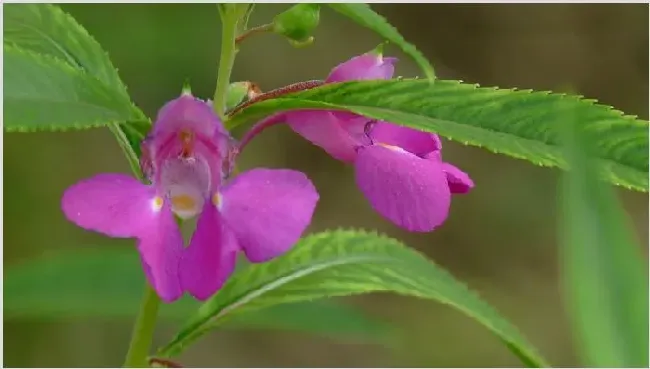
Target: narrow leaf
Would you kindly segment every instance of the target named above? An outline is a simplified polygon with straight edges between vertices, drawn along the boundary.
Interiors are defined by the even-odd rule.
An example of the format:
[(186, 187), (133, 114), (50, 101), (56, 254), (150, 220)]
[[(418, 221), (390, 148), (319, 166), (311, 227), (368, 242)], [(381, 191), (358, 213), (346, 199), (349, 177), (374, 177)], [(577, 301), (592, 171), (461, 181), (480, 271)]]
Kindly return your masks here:
[[(139, 305), (145, 281), (137, 254), (130, 249), (110, 249), (100, 248), (95, 250), (61, 252), (7, 267), (4, 272), (3, 285), (3, 313), (5, 319), (29, 319), (114, 318), (132, 319)], [(342, 339), (359, 339), (369, 342), (379, 342), (388, 336), (390, 330), (387, 324), (371, 318), (358, 309), (328, 300), (277, 305), (238, 316), (223, 326), (228, 329), (261, 329), (297, 331)], [(165, 304), (161, 306), (160, 317), (170, 321), (177, 321), (188, 318), (199, 306), (199, 302), (187, 297), (173, 304)]]
[(333, 231), (309, 236), (300, 241), (293, 250), (281, 257), (267, 263), (257, 264), (235, 274), (218, 293), (200, 308), (171, 342), (159, 351), (159, 355), (169, 357), (179, 354), (191, 343), (224, 321), (245, 312), (282, 303), (305, 301), (317, 298), (384, 291), (434, 300), (446, 304), (461, 311), (485, 326), (501, 338), (516, 355), (525, 363), (532, 366), (545, 366), (544, 362), (513, 326), (504, 319), (492, 308), (445, 271), (418, 253), (404, 246), (396, 240), (364, 232), (346, 231)]
[(538, 165), (567, 168), (556, 129), (566, 123), (566, 112), (579, 111), (580, 119), (577, 123), (595, 144), (595, 151), (601, 176), (614, 184), (640, 191), (648, 192), (648, 122), (628, 116), (609, 107), (575, 96), (538, 92), (479, 87), (473, 84), (465, 84), (458, 81), (438, 80), (433, 85), (425, 81), (407, 79), (407, 80), (361, 81), (330, 84), (250, 104), (232, 115), (228, 125), (232, 127), (255, 122), (275, 113), (295, 109), (323, 109), (346, 110), (377, 119), (436, 133), (461, 143), (485, 148), (493, 152), (527, 160)]
[(427, 78), (432, 82), (435, 78), (435, 73), (433, 67), (420, 51), (417, 50), (415, 46), (407, 42), (402, 36), (397, 29), (390, 24), (386, 19), (372, 10), (369, 5), (362, 3), (329, 3), (330, 7), (341, 14), (346, 16), (355, 22), (374, 31), (384, 38), (400, 47), (407, 55), (411, 56), (424, 72)]
[(3, 70), (4, 88), (3, 100), (4, 106), (4, 128), (9, 131), (61, 130), (102, 126), (112, 123), (121, 123), (136, 119), (138, 115), (133, 111), (129, 100), (120, 94), (116, 94), (112, 89), (90, 75), (76, 70), (58, 59), (4, 45), (4, 66)]
[(649, 306), (647, 265), (640, 246), (634, 237), (629, 218), (618, 202), (613, 189), (598, 179), (588, 153), (592, 148), (582, 128), (578, 123), (583, 119), (580, 113), (567, 114), (565, 133), (567, 146), (567, 158), (572, 169), (564, 176), (562, 201), (563, 217), (558, 226), (562, 231), (560, 254), (563, 258), (565, 293), (568, 310), (573, 321), (575, 339), (582, 356), (582, 364), (588, 367), (648, 367)]

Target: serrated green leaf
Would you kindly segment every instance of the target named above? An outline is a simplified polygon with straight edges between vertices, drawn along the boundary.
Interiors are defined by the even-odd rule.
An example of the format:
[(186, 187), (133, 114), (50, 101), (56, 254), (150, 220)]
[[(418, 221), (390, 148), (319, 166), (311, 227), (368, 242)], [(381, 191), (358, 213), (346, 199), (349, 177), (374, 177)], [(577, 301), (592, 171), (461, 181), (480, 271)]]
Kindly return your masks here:
[(130, 101), (87, 73), (80, 72), (58, 59), (9, 46), (4, 44), (4, 58), (3, 79), (4, 127), (8, 131), (61, 130), (102, 126), (111, 123), (119, 123), (137, 119), (138, 115), (131, 109)]
[[(93, 77), (102, 82), (111, 93), (120, 96), (127, 101), (132, 111), (132, 121), (120, 121), (121, 125), (110, 123), (109, 128), (116, 136), (118, 142), (124, 151), (133, 170), (139, 173), (136, 155), (139, 155), (139, 144), (151, 126), (150, 122), (143, 112), (132, 103), (125, 87), (107, 54), (102, 48), (75, 19), (55, 5), (49, 4), (9, 4), (4, 7), (3, 30), (4, 44), (16, 47), (61, 60), (80, 72)], [(16, 73), (5, 66), (5, 73)]]
[(433, 67), (420, 51), (417, 50), (415, 46), (407, 42), (402, 36), (397, 29), (388, 23), (386, 19), (372, 10), (368, 4), (360, 3), (331, 3), (327, 5), (341, 14), (346, 16), (355, 22), (374, 31), (387, 40), (395, 44), (401, 48), (403, 52), (412, 57), (425, 74), (427, 78), (432, 82), (435, 78), (435, 73)]
[(609, 107), (575, 96), (538, 92), (480, 87), (455, 81), (439, 80), (432, 84), (425, 81), (406, 79), (407, 80), (358, 81), (323, 85), (312, 89), (254, 103), (234, 113), (227, 123), (229, 128), (258, 121), (271, 114), (294, 109), (323, 109), (346, 110), (370, 117), (436, 133), (461, 143), (485, 148), (493, 152), (527, 160), (538, 165), (567, 168), (556, 129), (566, 123), (568, 113), (576, 111), (581, 114), (579, 123), (595, 146), (601, 176), (614, 184), (640, 191), (648, 192), (648, 122), (627, 116)]
[[(137, 311), (143, 291), (144, 279), (139, 258), (132, 249), (113, 249), (99, 248), (95, 250), (61, 252), (6, 267), (3, 276), (3, 309), (4, 319), (61, 319), (95, 317), (132, 319)], [(229, 322), (223, 327), (229, 329), (261, 329), (288, 330), (338, 338), (360, 339), (369, 342), (379, 342), (389, 335), (390, 328), (387, 324), (368, 316), (355, 308), (328, 300), (278, 305), (241, 315)], [(200, 306), (199, 302), (187, 297), (172, 304), (162, 304), (160, 312), (160, 318), (172, 321), (185, 319)]]
[(588, 367), (648, 367), (649, 305), (647, 260), (634, 236), (629, 218), (617, 200), (612, 188), (598, 180), (594, 165), (587, 153), (593, 148), (585, 138), (583, 127), (576, 123), (583, 120), (579, 111), (574, 115), (568, 114), (564, 131), (567, 145), (567, 158), (572, 169), (563, 178), (562, 216), (558, 226), (562, 231), (560, 254), (563, 260), (565, 292), (567, 306), (573, 322), (575, 342), (581, 353), (582, 364)]
[(441, 268), (417, 252), (406, 247), (396, 240), (360, 231), (334, 231), (312, 235), (303, 239), (288, 253), (270, 262), (255, 265), (234, 274), (220, 291), (202, 306), (171, 342), (159, 351), (159, 356), (170, 357), (178, 354), (192, 342), (223, 322), (245, 312), (282, 303), (304, 301), (318, 298), (384, 291), (434, 300), (452, 306), (481, 323), (500, 337), (523, 362), (532, 366), (545, 366), (544, 361), (509, 322), (500, 316), (496, 311)]
[(16, 46), (26, 50), (59, 58), (74, 67), (82, 69), (95, 77), (118, 93), (128, 98), (128, 93), (115, 68), (110, 61), (107, 54), (101, 47), (75, 19), (55, 5), (49, 4), (9, 4), (4, 6), (3, 31), (4, 43)]

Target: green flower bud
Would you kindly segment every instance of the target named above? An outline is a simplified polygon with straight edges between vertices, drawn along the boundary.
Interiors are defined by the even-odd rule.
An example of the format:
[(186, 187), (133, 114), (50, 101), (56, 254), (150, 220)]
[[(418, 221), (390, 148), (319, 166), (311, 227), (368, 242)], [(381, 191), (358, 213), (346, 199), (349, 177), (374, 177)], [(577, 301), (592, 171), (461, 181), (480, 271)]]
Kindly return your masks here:
[(226, 93), (226, 111), (231, 110), (240, 104), (246, 99), (250, 99), (261, 93), (257, 85), (251, 82), (247, 81), (242, 81), (240, 82), (235, 82), (230, 84)]
[(305, 46), (314, 41), (310, 34), (317, 28), (319, 21), (319, 12), (320, 8), (319, 4), (314, 4), (302, 3), (293, 6), (284, 12), (280, 13), (274, 18), (272, 31), (276, 33), (285, 36), (294, 44), (301, 46)]

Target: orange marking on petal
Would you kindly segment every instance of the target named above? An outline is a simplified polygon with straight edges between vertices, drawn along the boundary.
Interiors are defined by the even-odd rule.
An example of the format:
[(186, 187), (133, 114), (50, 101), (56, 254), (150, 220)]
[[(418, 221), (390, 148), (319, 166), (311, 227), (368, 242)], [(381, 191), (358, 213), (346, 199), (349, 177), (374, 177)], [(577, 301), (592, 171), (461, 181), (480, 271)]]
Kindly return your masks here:
[(179, 132), (179, 139), (182, 145), (180, 155), (183, 158), (187, 158), (191, 156), (193, 151), (194, 143), (195, 136), (193, 131), (186, 129), (184, 129)]
[(197, 203), (193, 197), (186, 195), (177, 195), (171, 199), (173, 207), (177, 210), (184, 211), (192, 211), (196, 209)]

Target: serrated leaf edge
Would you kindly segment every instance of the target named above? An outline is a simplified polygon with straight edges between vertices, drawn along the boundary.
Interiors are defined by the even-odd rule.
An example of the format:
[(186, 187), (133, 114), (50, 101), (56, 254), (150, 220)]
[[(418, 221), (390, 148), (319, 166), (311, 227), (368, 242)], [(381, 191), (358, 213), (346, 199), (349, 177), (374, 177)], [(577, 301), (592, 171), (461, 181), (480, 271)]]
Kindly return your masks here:
[[(650, 122), (639, 118), (635, 115), (627, 114), (609, 105), (599, 103), (597, 99), (584, 98), (584, 96), (565, 93), (558, 93), (546, 90), (540, 91), (529, 89), (507, 88), (500, 88), (496, 86), (482, 86), (476, 83), (465, 83), (461, 80), (444, 80), (445, 83), (453, 83), (466, 86), (475, 90), (481, 89), (506, 93), (527, 94), (540, 94), (574, 101), (579, 104), (584, 104), (605, 109), (613, 117), (625, 120), (636, 126), (650, 128)], [(338, 105), (302, 97), (297, 98), (293, 96), (316, 91), (321, 88), (334, 88), (331, 86), (343, 86), (367, 82), (373, 83), (377, 81), (347, 81), (345, 82), (329, 83), (321, 86), (317, 86), (305, 91), (288, 93), (276, 98), (270, 98), (238, 108), (228, 119), (229, 126), (232, 130), (242, 124), (237, 118), (243, 114), (249, 108), (258, 104), (262, 105), (285, 101), (290, 102), (300, 101), (321, 105), (316, 110), (324, 109), (342, 111), (349, 111), (356, 106), (348, 105), (346, 109)], [(497, 148), (491, 148), (474, 141), (459, 140), (445, 135), (441, 135), (463, 145), (483, 148), (492, 153), (501, 154), (517, 159), (524, 160), (535, 165), (543, 167), (557, 167), (561, 169), (568, 169), (568, 165), (565, 160), (555, 164), (536, 161), (514, 153), (508, 153)], [(614, 178), (608, 177), (608, 181), (618, 186), (628, 189), (647, 193), (649, 189), (645, 186), (615, 180)], [(604, 158), (598, 157), (598, 160), (639, 171), (638, 169)], [(406, 78), (404, 79), (391, 79), (391, 81), (426, 82), (416, 78)], [(370, 108), (381, 111), (381, 107), (360, 106), (361, 109)], [(543, 144), (560, 151), (560, 145)], [(293, 109), (285, 109), (280, 111), (276, 111), (269, 115), (273, 115), (292, 110)], [(518, 136), (522, 140), (527, 140), (539, 143), (538, 141)], [(497, 134), (509, 134), (494, 130), (490, 132)], [(449, 122), (456, 124), (463, 125), (456, 122)], [(479, 129), (489, 129), (481, 127)], [(410, 114), (405, 112), (401, 114)]]
[[(28, 56), (33, 59), (35, 63), (38, 63), (46, 67), (50, 67), (53, 65), (67, 73), (84, 77), (92, 80), (104, 89), (108, 91), (113, 91), (112, 87), (107, 85), (102, 81), (82, 69), (76, 68), (60, 58), (47, 54), (37, 53), (27, 49), (18, 46), (13, 43), (3, 43), (3, 53), (12, 52)], [(80, 130), (97, 128), (107, 126), (111, 124), (122, 125), (141, 117), (133, 117), (127, 121), (115, 120), (77, 124), (66, 125), (65, 127), (61, 127), (54, 125), (48, 127), (30, 128), (23, 125), (12, 125), (12, 127), (7, 127), (3, 122), (3, 130), (10, 133), (56, 132), (65, 132), (73, 130)], [(141, 115), (144, 115), (138, 108), (134, 106), (127, 96), (124, 102), (128, 102), (131, 108), (131, 112), (136, 113), (139, 111)]]
[[(250, 291), (240, 298), (233, 298), (236, 302), (224, 307), (215, 315), (206, 314), (209, 318), (200, 320), (185, 328), (167, 345), (158, 350), (158, 355), (167, 356), (169, 352), (177, 352), (197, 338), (192, 335), (186, 335), (191, 339), (186, 342), (182, 340), (177, 340), (183, 332), (204, 332), (215, 324), (217, 320), (229, 312), (276, 287), (331, 266), (352, 263), (356, 260), (367, 258), (355, 258), (341, 263), (332, 262), (319, 264), (320, 268), (308, 268), (298, 272), (290, 271), (285, 274), (291, 274), (295, 278), (290, 278), (286, 275), (278, 278), (261, 288)], [(470, 288), (463, 282), (455, 278), (452, 274), (419, 251), (408, 247), (398, 240), (373, 230), (369, 231), (361, 229), (347, 228), (338, 228), (309, 235), (310, 243), (319, 242), (328, 237), (373, 237), (404, 249), (426, 262), (435, 265), (440, 272), (454, 281), (463, 292), (478, 300), (500, 317), (498, 310), (481, 298), (479, 294)], [(408, 297), (416, 297), (427, 300), (433, 300), (445, 305), (452, 306), (469, 317), (479, 321), (481, 325), (496, 333), (505, 344), (514, 348), (511, 341), (505, 339), (506, 335), (501, 330), (476, 316), (473, 312), (462, 307), (441, 296), (436, 299), (429, 298), (387, 289), (383, 292), (389, 292)], [(526, 355), (519, 356), (521, 360), (528, 364), (548, 366), (538, 353), (526, 347)], [(512, 332), (517, 334), (519, 339), (530, 346), (519, 329), (504, 318), (500, 319), (509, 326)], [(370, 290), (365, 292), (333, 294), (327, 297), (338, 297), (362, 294), (374, 292), (379, 292), (383, 290)], [(528, 362), (530, 357), (536, 359), (535, 363)], [(200, 313), (208, 305), (203, 305), (199, 309)], [(385, 260), (395, 261), (397, 259), (388, 257)], [(253, 311), (260, 308), (249, 308)], [(521, 352), (518, 348), (512, 351)], [(275, 283), (279, 280), (283, 283)]]

